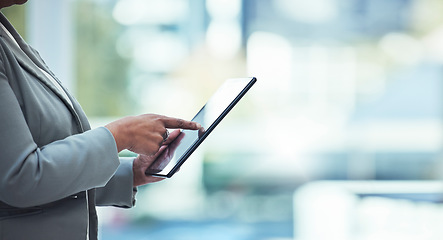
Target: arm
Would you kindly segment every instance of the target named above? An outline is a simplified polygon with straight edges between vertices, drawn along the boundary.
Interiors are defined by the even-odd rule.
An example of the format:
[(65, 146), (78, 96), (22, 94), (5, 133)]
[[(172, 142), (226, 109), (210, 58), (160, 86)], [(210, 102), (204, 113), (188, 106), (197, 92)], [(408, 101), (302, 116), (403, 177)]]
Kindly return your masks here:
[(0, 200), (10, 205), (18, 207), (28, 207), (48, 203), (63, 198), (81, 191), (99, 186), (104, 186), (114, 173), (119, 164), (116, 146), (111, 133), (105, 128), (100, 128), (66, 138), (49, 144), (41, 148), (37, 147), (30, 133), (18, 103), (4, 76), (0, 75), (0, 151), (1, 155), (0, 168)]
[(106, 128), (100, 128), (65, 138), (40, 147), (35, 143), (15, 94), (11, 88), (5, 73), (4, 63), (0, 61), (0, 187), (0, 201), (16, 207), (26, 207), (44, 204), (58, 200), (81, 191), (105, 185), (114, 173), (119, 164), (116, 145), (112, 135)]
[[(158, 150), (163, 141), (162, 135), (167, 128), (189, 128), (198, 129), (199, 127), (196, 123), (155, 115), (148, 114), (135, 117), (129, 117), (118, 120), (103, 127), (65, 138), (40, 147), (34, 142), (16, 97), (9, 84), (0, 63), (0, 151), (1, 155), (0, 164), (0, 201), (16, 207), (26, 207), (44, 204), (55, 201), (84, 190), (104, 186), (111, 178), (119, 166), (118, 151), (126, 148), (135, 152), (151, 154)], [(144, 175), (144, 171), (133, 169), (136, 175)], [(159, 179), (153, 179), (148, 182), (156, 181)]]

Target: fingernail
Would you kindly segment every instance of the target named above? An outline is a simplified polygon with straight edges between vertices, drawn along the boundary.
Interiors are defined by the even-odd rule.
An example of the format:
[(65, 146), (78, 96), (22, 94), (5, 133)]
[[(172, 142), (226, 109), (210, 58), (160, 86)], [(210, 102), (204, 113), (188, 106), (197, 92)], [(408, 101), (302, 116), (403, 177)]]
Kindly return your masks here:
[(196, 124), (197, 128), (201, 129), (200, 128), (202, 127), (201, 124), (197, 123)]

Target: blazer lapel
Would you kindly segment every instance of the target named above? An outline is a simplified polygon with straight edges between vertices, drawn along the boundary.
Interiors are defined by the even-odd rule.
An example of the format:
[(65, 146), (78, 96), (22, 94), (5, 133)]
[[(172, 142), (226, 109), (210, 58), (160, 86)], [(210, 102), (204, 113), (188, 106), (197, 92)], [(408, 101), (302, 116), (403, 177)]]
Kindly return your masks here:
[[(60, 91), (38, 68), (40, 68), (50, 74), (57, 82), (58, 80), (54, 75), (47, 67), (43, 62), (39, 56), (20, 36), (2, 13), (0, 13), (0, 21), (8, 30), (12, 34), (14, 38), (20, 46), (17, 46), (13, 40), (0, 28), (0, 33), (5, 40), (8, 44), (10, 48), (13, 52), (21, 66), (36, 77), (40, 81), (44, 84), (56, 94), (70, 110), (76, 113), (74, 108), (63, 95)], [(60, 83), (60, 85), (65, 92), (69, 99), (73, 103), (74, 102), (73, 98), (64, 87)]]

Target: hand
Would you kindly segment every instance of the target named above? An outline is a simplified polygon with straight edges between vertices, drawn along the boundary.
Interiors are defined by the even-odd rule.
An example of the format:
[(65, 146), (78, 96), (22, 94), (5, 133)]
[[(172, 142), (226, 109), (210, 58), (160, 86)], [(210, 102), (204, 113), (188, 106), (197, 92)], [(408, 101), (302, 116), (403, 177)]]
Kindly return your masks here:
[[(148, 183), (157, 182), (165, 179), (163, 178), (151, 176), (146, 174), (146, 170), (149, 168), (153, 168), (155, 172), (160, 172), (169, 162), (172, 158), (176, 149), (179, 144), (181, 139), (184, 137), (182, 133), (180, 136), (180, 130), (176, 130), (172, 132), (156, 154), (148, 156), (146, 155), (140, 155), (134, 160), (133, 167), (133, 175), (134, 177), (133, 182), (134, 186), (138, 186), (143, 185)], [(179, 139), (175, 139), (179, 136)]]
[(185, 137), (185, 132), (181, 132), (177, 130), (171, 134), (171, 135), (165, 143), (160, 149), (158, 153), (156, 154), (156, 158), (154, 162), (150, 164), (148, 168), (145, 172), (147, 174), (153, 174), (161, 172), (170, 162), (173, 159), (175, 151), (180, 144), (182, 139)]
[(167, 128), (197, 130), (201, 128), (200, 124), (193, 122), (175, 118), (152, 114), (145, 114), (143, 115), (126, 117), (110, 123), (104, 127), (109, 129), (113, 135), (117, 145), (117, 148), (119, 152), (126, 149), (139, 154), (149, 156), (156, 154), (159, 150), (164, 141), (163, 136), (167, 130)]

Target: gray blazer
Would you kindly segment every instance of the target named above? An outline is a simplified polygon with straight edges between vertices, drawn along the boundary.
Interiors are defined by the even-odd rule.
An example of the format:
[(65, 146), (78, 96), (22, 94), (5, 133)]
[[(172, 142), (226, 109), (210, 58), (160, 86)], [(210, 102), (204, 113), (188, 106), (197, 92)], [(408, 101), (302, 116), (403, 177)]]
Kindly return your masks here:
[(75, 99), (68, 93), (72, 106), (66, 101), (51, 81), (39, 70), (37, 66), (54, 76), (36, 51), (26, 44), (5, 17), (0, 12), (0, 21), (9, 30), (20, 46), (19, 48), (0, 27), (0, 236), (0, 240), (13, 240), (86, 239), (89, 230), (89, 240), (97, 239), (97, 218), (95, 209), (96, 205), (132, 207), (134, 203), (132, 181), (132, 159), (119, 159), (115, 141), (110, 131), (103, 127), (92, 130), (84, 113)]

